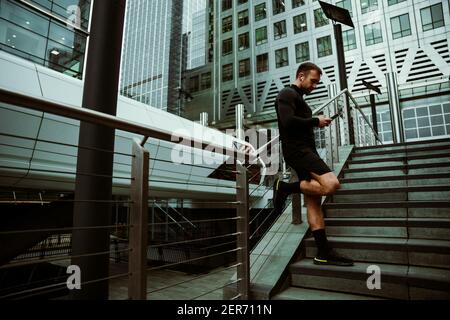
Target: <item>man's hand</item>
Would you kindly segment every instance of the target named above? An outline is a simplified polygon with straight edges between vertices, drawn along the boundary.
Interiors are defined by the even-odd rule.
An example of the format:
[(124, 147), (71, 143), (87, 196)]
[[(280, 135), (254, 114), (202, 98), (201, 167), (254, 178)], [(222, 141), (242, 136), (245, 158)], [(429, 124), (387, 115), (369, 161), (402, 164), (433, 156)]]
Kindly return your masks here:
[(321, 116), (318, 116), (319, 120), (319, 128), (323, 128), (324, 127), (329, 126), (332, 121), (332, 119), (324, 116), (323, 115), (319, 115)]

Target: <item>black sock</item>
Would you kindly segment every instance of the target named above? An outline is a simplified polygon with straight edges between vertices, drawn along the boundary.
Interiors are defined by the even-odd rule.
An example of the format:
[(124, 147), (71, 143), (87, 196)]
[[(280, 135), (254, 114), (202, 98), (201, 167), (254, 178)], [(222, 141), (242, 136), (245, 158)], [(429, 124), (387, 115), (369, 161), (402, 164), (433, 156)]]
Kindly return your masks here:
[(300, 182), (298, 182), (288, 183), (280, 181), (279, 183), (279, 187), (282, 191), (287, 193), (290, 194), (297, 193), (301, 193), (300, 184)]
[(316, 245), (318, 250), (317, 255), (318, 257), (322, 257), (328, 253), (330, 249), (326, 235), (325, 229), (320, 229), (312, 232), (315, 239)]

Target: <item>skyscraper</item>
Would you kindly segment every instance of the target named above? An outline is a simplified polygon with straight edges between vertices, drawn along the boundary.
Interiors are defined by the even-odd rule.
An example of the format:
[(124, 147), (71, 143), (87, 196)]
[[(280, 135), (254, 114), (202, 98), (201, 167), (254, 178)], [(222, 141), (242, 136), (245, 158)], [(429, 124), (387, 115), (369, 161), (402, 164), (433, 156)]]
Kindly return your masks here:
[(154, 107), (178, 114), (178, 99), (181, 77), (182, 14), (183, 8), (182, 0), (156, 0), (152, 1), (142, 0), (134, 0), (127, 3), (122, 60), (120, 90), (121, 94)]

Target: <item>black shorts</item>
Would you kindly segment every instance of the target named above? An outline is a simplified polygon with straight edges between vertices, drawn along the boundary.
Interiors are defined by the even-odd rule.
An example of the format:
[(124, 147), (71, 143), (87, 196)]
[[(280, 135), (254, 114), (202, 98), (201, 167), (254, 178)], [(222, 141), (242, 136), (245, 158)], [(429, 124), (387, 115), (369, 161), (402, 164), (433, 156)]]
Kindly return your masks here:
[(330, 169), (327, 165), (320, 157), (315, 149), (307, 147), (303, 148), (289, 148), (289, 146), (283, 146), (283, 152), (284, 158), (288, 166), (292, 168), (297, 174), (299, 181), (304, 181), (302, 180), (311, 181), (311, 172), (316, 174), (320, 176), (332, 171)]

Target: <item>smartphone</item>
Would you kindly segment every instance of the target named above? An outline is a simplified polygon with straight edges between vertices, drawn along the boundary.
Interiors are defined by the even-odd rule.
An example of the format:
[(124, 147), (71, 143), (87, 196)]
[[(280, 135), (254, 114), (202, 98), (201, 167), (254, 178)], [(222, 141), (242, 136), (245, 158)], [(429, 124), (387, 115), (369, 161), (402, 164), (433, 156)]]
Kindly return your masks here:
[(342, 113), (338, 113), (336, 114), (331, 117), (331, 120), (333, 120), (340, 116), (341, 114)]

